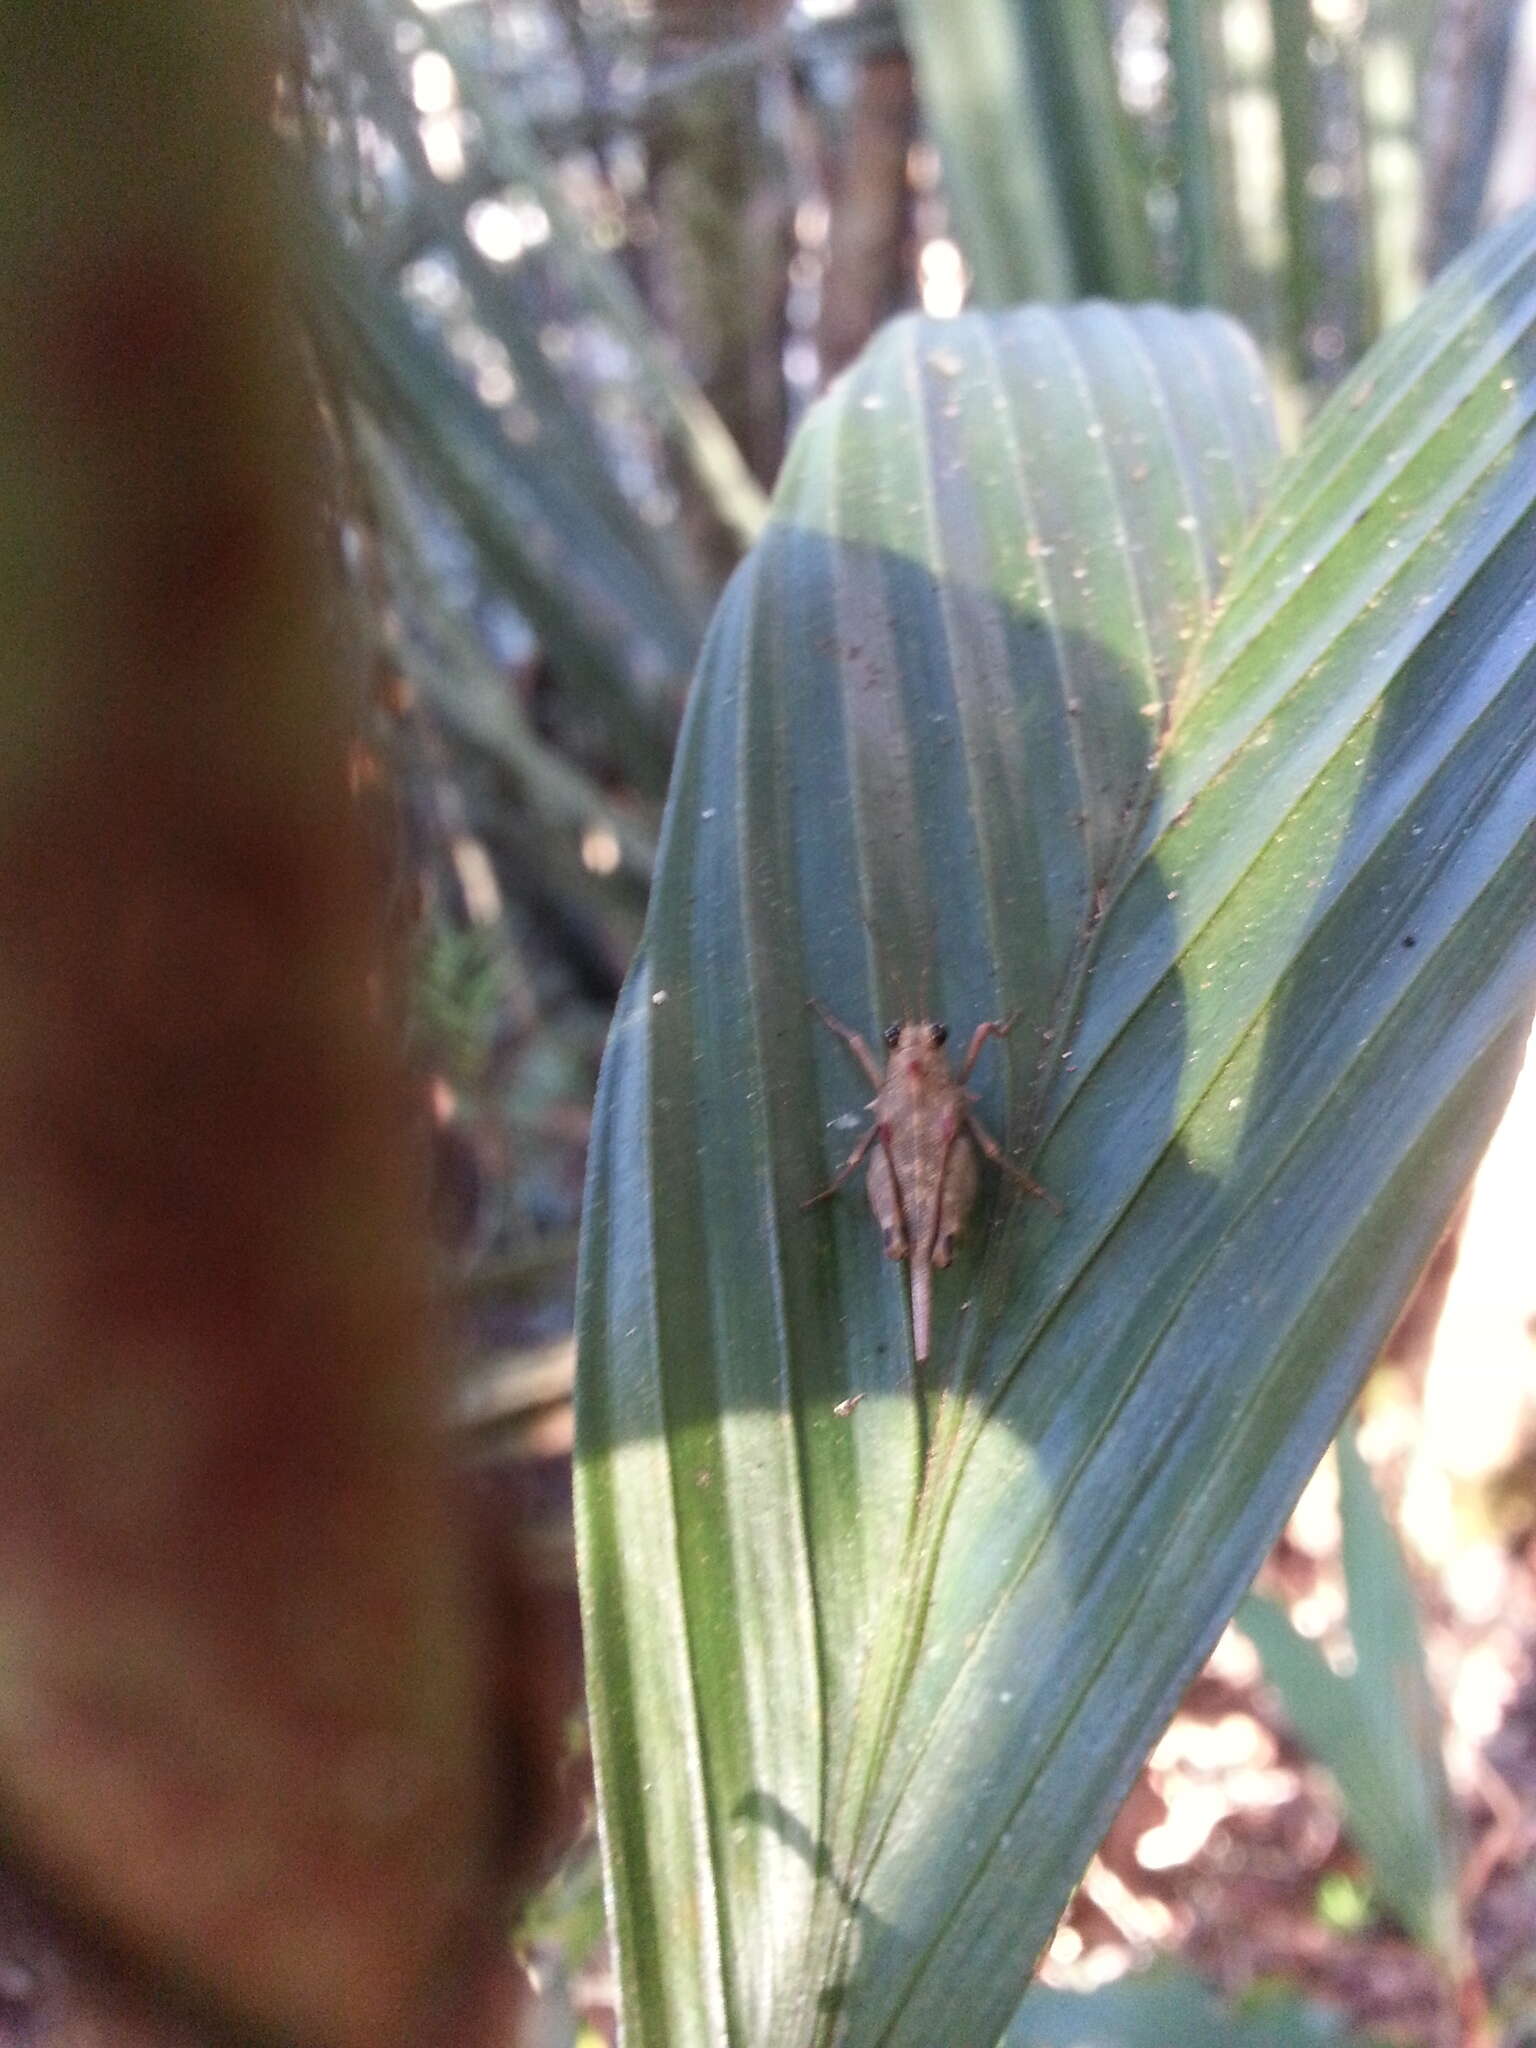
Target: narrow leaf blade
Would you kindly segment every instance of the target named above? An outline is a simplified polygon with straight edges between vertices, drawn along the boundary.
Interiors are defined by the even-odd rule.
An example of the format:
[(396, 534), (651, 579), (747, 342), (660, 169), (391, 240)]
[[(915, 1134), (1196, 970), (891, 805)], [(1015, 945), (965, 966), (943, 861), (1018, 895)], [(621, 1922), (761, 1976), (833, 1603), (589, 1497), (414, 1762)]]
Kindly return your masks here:
[(1442, 1724), (1426, 1671), (1413, 1591), (1402, 1552), (1350, 1431), (1338, 1438), (1340, 1506), (1353, 1668), (1346, 1677), (1332, 1670), (1316, 1645), (1303, 1639), (1283, 1612), (1268, 1601), (1250, 1596), (1237, 1617), (1260, 1653), (1266, 1675), (1303, 1744), (1337, 1783), (1348, 1824), (1371, 1867), (1375, 1887), (1383, 1902), (1415, 1939), (1453, 1964), (1459, 1959), (1460, 1921), (1456, 1879), (1456, 1825), (1442, 1757)]
[(917, 0), (897, 0), (903, 28), (916, 70), (922, 104), (939, 145), (959, 236), (983, 303), (1004, 304), (1020, 298), (1067, 299), (1080, 288), (1078, 259), (1046, 133), (1046, 119), (1025, 25), (1014, 0), (952, 0), (940, 10)]
[[(837, 1778), (867, 1767), (849, 1741), (874, 1706), (861, 1648), (891, 1598), (890, 1565), (910, 1538), (921, 1419), (904, 1387), (904, 1307), (853, 1206), (832, 1218), (837, 1260), (798, 1204), (825, 1176), (815, 1125), (859, 1101), (838, 1049), (806, 1029), (809, 992), (862, 1022), (891, 1013), (930, 975), (957, 1017), (1001, 1013), (1022, 998), (1040, 1027), (1080, 948), (1083, 919), (1126, 831), (1179, 664), (1266, 472), (1271, 446), (1255, 362), (1235, 331), (1215, 318), (1098, 310), (890, 329), (793, 456), (769, 535), (726, 593), (682, 747), (648, 951), (624, 999), (602, 1088), (587, 1227), (582, 1510), (588, 1596), (636, 1629), (636, 1654), (594, 1655), (591, 1674), (621, 1953), (638, 1972), (629, 2022), (671, 2040), (792, 2035), (789, 1935), (839, 1894), (818, 1818)], [(1005, 886), (1023, 913), (1000, 990), (991, 963)], [(1158, 543), (1140, 559), (1124, 547), (1128, 504), (1155, 507)], [(1067, 781), (1083, 820), (1041, 837)], [(786, 1922), (783, 1947), (751, 1937), (759, 1909)], [(614, 1778), (606, 1738), (623, 1727), (627, 1756)], [(929, 890), (944, 892), (947, 918), (929, 937)], [(1035, 672), (1044, 687), (1020, 702), (1011, 677)], [(941, 547), (953, 554), (942, 586), (927, 565)], [(851, 1429), (834, 1405), (867, 1394)], [(864, 1336), (845, 1349), (840, 1301)], [(1051, 387), (1057, 408), (1032, 409), (1036, 385)], [(663, 1371), (662, 1346), (698, 1370)], [(790, 1385), (816, 1425), (802, 1437)], [(773, 886), (745, 877), (771, 859)]]

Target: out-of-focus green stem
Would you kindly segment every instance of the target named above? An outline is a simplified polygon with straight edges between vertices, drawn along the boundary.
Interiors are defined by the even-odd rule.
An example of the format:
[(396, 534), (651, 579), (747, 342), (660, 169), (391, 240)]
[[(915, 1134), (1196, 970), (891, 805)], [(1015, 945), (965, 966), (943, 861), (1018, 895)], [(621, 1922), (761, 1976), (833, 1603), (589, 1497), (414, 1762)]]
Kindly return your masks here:
[(1406, 10), (1379, 3), (1367, 12), (1361, 52), (1361, 91), (1380, 317), (1383, 326), (1390, 326), (1405, 315), (1422, 290), (1421, 231), (1424, 185), (1418, 140), (1420, 51), (1416, 48)]
[(1232, 306), (1231, 194), (1230, 171), (1223, 146), (1227, 83), (1220, 45), (1218, 9), (1208, 0), (1169, 0), (1169, 31), (1173, 76), (1175, 140), (1178, 166), (1180, 249), (1179, 296), (1188, 305)]
[(976, 297), (996, 306), (1026, 299), (1064, 300), (1079, 293), (1080, 270), (1050, 151), (1047, 115), (1017, 0), (946, 0), (942, 8), (927, 0), (899, 0), (904, 29), (917, 71), (922, 105), (942, 154), (956, 228), (974, 274)]
[(1348, 187), (1352, 201), (1353, 266), (1349, 279), (1349, 309), (1353, 321), (1346, 329), (1346, 355), (1351, 361), (1377, 337), (1382, 327), (1381, 247), (1377, 216), (1378, 189), (1374, 172), (1371, 110), (1367, 98), (1366, 44), (1359, 33), (1341, 33), (1337, 39), (1338, 60), (1343, 68), (1354, 131), (1348, 166)]
[(1046, 120), (1055, 181), (1074, 244), (1081, 291), (1130, 302), (1151, 296), (1155, 282), (1154, 254), (1145, 200), (1147, 177), (1135, 134), (1120, 98), (1106, 13), (1100, 6), (1080, 0), (1015, 0), (1015, 10), (1036, 84), (1036, 98)]
[(1274, 85), (1280, 124), (1283, 203), (1287, 245), (1285, 285), (1286, 326), (1294, 372), (1305, 380), (1311, 368), (1309, 331), (1318, 300), (1321, 272), (1316, 216), (1308, 181), (1316, 151), (1314, 85), (1308, 47), (1313, 25), (1310, 0), (1269, 0)]
[(1107, 19), (1098, 6), (1083, 0), (948, 0), (941, 8), (921, 0), (902, 0), (902, 19), (918, 72), (924, 109), (941, 149), (959, 236), (974, 271), (977, 299), (996, 304), (1029, 298), (1060, 299), (1092, 293), (1131, 301), (1148, 296), (1156, 281), (1152, 238), (1145, 205), (1146, 171), (1118, 91)]

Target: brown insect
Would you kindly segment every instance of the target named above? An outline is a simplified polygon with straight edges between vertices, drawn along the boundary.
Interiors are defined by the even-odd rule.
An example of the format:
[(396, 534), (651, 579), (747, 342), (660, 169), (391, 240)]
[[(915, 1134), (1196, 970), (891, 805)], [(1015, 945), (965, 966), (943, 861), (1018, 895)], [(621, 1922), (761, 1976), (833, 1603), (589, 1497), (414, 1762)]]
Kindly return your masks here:
[(883, 1075), (864, 1038), (814, 1001), (810, 1004), (826, 1027), (842, 1040), (876, 1089), (872, 1122), (828, 1187), (802, 1205), (806, 1209), (834, 1194), (872, 1151), (867, 1170), (868, 1196), (888, 1258), (910, 1262), (913, 1357), (922, 1364), (929, 1352), (932, 1268), (949, 1266), (978, 1189), (977, 1148), (1028, 1192), (1061, 1213), (1058, 1201), (1010, 1160), (973, 1112), (974, 1095), (964, 1086), (987, 1039), (1007, 1037), (1018, 1015), (977, 1025), (957, 1074), (952, 1071), (945, 1051), (948, 1026), (928, 1020), (893, 1022), (883, 1034), (889, 1054)]

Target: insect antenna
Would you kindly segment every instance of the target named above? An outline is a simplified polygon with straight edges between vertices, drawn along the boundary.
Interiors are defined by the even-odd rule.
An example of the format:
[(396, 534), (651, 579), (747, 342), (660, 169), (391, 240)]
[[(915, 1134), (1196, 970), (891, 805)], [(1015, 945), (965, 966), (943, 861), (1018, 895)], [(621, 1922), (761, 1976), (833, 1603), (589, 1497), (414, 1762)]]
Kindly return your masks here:
[(921, 1019), (925, 1013), (922, 1008), (924, 983), (920, 977), (916, 988), (913, 981), (913, 955), (910, 943), (903, 943), (899, 953), (900, 1018), (903, 1023)]
[(871, 905), (860, 903), (860, 917), (868, 937), (876, 1014), (872, 1021), (876, 1032), (882, 1034), (890, 1020), (887, 1014), (888, 1005), (886, 964), (892, 956), (893, 950), (882, 943), (881, 933)]
[(911, 1013), (916, 1019), (927, 1020), (933, 1016), (931, 1005), (936, 978), (936, 932), (934, 923), (930, 917), (925, 930), (917, 1008)]
[(920, 1016), (921, 1012), (914, 1006), (914, 993), (911, 980), (911, 960), (908, 952), (904, 947), (901, 956), (901, 1020), (905, 1022)]

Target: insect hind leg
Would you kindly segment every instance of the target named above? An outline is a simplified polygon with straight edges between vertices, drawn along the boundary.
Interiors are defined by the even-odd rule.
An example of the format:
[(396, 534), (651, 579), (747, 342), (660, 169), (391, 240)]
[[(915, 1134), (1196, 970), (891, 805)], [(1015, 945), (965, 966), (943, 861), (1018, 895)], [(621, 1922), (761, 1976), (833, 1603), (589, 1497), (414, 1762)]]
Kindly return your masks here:
[(1015, 1164), (1007, 1155), (999, 1144), (972, 1113), (967, 1110), (966, 1121), (969, 1131), (987, 1158), (1013, 1179), (1025, 1192), (1045, 1202), (1056, 1215), (1064, 1214), (1062, 1203), (1053, 1194)]
[(802, 1210), (808, 1209), (829, 1198), (839, 1190), (863, 1161), (878, 1133), (878, 1127), (872, 1124), (862, 1135), (849, 1156), (827, 1187), (806, 1199), (801, 1205)]

